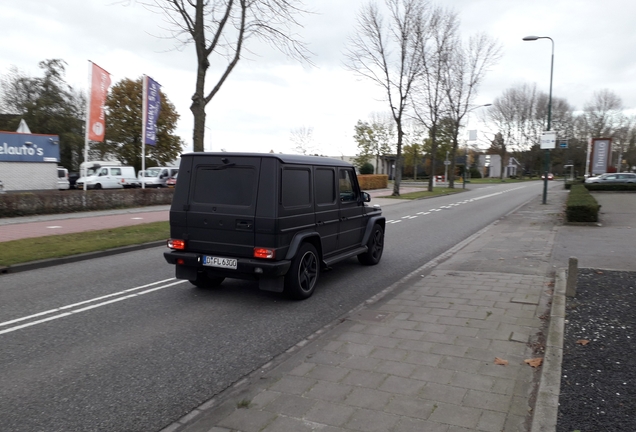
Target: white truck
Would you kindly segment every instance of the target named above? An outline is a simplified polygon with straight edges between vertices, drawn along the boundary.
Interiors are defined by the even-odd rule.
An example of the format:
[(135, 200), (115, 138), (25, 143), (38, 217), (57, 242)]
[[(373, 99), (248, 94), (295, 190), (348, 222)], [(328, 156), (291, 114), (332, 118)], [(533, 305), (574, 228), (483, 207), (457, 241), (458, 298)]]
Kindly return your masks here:
[(91, 166), (87, 166), (85, 175), (77, 179), (76, 184), (76, 189), (83, 189), (86, 183), (86, 189), (107, 189), (136, 188), (141, 186), (135, 175), (134, 167), (130, 166), (114, 165), (103, 166), (99, 163), (95, 163)]

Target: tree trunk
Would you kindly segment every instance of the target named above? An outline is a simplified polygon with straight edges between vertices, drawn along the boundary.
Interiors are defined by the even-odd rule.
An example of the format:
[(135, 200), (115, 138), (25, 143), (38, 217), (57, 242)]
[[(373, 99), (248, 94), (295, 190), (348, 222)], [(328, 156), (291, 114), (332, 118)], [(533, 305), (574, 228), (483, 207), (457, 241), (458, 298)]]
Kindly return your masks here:
[(402, 174), (402, 147), (403, 137), (404, 133), (401, 126), (401, 124), (398, 120), (397, 124), (398, 132), (397, 152), (396, 169), (394, 181), (394, 186), (392, 196), (400, 196), (400, 186)]
[(198, 68), (195, 94), (192, 97), (192, 103), (190, 108), (194, 118), (193, 139), (193, 151), (198, 152), (204, 152), (204, 139), (205, 131), (206, 111), (205, 113), (206, 103), (204, 93), (204, 89), (207, 66), (207, 58), (200, 58)]
[(448, 188), (454, 188), (455, 175), (456, 165), (456, 158), (458, 146), (458, 140), (456, 132), (453, 138), (453, 144), (451, 154), (451, 163), (449, 167), (449, 171)]

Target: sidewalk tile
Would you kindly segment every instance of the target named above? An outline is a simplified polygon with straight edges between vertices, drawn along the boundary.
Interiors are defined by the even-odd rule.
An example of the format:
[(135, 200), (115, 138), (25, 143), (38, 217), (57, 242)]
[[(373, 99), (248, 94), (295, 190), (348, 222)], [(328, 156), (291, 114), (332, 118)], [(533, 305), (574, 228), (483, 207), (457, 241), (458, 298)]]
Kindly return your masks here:
[(383, 412), (368, 410), (364, 409), (360, 409), (355, 412), (351, 418), (346, 424), (346, 428), (364, 432), (385, 432), (390, 430), (399, 422), (399, 417), (395, 415)]
[(427, 419), (434, 410), (435, 408), (435, 402), (416, 397), (408, 396), (398, 396), (393, 397), (388, 404), (385, 411), (403, 416), (423, 419)]
[(308, 421), (329, 425), (341, 427), (349, 420), (356, 410), (353, 408), (339, 404), (330, 403), (325, 401), (317, 401), (316, 403), (304, 417)]

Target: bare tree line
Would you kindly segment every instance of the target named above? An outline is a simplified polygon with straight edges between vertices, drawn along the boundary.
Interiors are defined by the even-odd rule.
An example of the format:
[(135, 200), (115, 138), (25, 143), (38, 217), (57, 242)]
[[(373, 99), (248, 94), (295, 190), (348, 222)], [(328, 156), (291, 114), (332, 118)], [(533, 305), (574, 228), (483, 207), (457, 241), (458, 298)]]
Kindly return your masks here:
[[(460, 22), (457, 13), (449, 9), (434, 5), (424, 0), (385, 0), (383, 9), (371, 1), (360, 10), (355, 31), (351, 37), (346, 55), (348, 68), (383, 88), (397, 131), (397, 163), (393, 194), (398, 197), (401, 179), (402, 153), (405, 123), (414, 120), (428, 130), (431, 143), (432, 166), (434, 166), (437, 147), (437, 134), (440, 123), (446, 117), (452, 118), (455, 128), (451, 160), (455, 160), (461, 123), (473, 104), (478, 89), (488, 69), (500, 58), (500, 45), (485, 34), (475, 35), (467, 43), (463, 42), (459, 33)], [(454, 164), (451, 173), (451, 185), (454, 181)], [(429, 191), (433, 186), (432, 176), (429, 181)]]

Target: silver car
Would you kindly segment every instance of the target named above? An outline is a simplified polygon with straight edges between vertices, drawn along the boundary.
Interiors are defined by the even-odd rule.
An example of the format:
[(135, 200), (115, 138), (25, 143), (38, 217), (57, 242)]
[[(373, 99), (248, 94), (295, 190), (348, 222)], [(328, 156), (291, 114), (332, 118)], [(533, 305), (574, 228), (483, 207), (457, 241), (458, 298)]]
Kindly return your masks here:
[(636, 183), (636, 173), (607, 173), (594, 177), (590, 177), (585, 180), (586, 183)]

